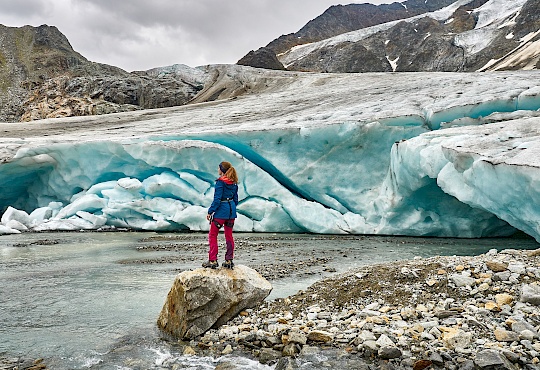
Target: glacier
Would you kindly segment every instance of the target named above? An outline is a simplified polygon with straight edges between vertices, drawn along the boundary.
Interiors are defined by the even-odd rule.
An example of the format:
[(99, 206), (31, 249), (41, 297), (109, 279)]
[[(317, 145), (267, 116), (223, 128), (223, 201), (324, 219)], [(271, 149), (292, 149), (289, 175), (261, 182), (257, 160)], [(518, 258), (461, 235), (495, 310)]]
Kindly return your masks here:
[[(240, 174), (237, 231), (345, 234), (363, 234), (468, 237), (507, 236), (519, 229), (540, 241), (540, 159), (540, 91), (537, 71), (484, 73), (402, 73), (328, 74), (267, 71), (241, 66), (207, 66), (199, 70), (217, 77), (205, 90), (206, 95), (232, 90), (230, 98), (179, 107), (96, 116), (44, 120), (27, 123), (1, 123), (0, 156), (0, 208), (2, 212), (0, 233), (57, 230), (100, 230), (116, 228), (162, 231), (207, 231), (206, 211), (212, 199), (217, 164), (224, 160), (231, 162)], [(233, 94), (240, 86), (251, 93), (240, 96)]]

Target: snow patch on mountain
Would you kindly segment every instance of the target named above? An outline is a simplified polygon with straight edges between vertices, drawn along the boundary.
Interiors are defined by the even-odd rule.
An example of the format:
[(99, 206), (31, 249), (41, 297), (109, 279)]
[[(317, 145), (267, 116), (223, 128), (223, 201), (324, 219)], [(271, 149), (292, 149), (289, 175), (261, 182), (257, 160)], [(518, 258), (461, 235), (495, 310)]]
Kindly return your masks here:
[[(455, 34), (453, 44), (465, 50), (465, 57), (476, 54), (490, 46), (505, 28), (510, 28), (516, 24), (516, 19), (527, 0), (510, 1), (506, 0), (490, 0), (471, 12), (478, 20), (474, 29), (460, 33)], [(451, 24), (454, 20), (454, 13), (459, 7), (469, 4), (472, 0), (460, 0), (440, 10), (401, 20), (386, 23), (347, 33), (314, 43), (297, 46), (277, 56), (286, 67), (323, 48), (349, 42), (358, 42), (376, 34), (387, 31), (401, 22), (413, 23), (425, 17), (429, 17), (445, 24)], [(532, 58), (531, 64), (523, 69), (533, 69), (535, 62), (537, 44), (526, 45), (526, 50), (520, 51), (508, 61), (499, 64), (495, 69), (518, 65), (515, 61), (522, 61), (524, 57)], [(500, 61), (494, 61), (480, 70), (494, 70), (490, 67)], [(432, 34), (427, 33), (424, 40)]]
[(411, 23), (419, 19), (426, 17), (430, 17), (439, 21), (445, 21), (449, 19), (459, 7), (468, 4), (474, 0), (460, 0), (442, 9), (432, 12), (400, 20), (390, 22), (346, 33), (324, 40), (317, 42), (295, 46), (288, 51), (277, 56), (285, 67), (315, 51), (326, 47), (336, 45), (347, 42), (357, 42), (375, 34), (379, 32), (385, 31), (404, 21)]

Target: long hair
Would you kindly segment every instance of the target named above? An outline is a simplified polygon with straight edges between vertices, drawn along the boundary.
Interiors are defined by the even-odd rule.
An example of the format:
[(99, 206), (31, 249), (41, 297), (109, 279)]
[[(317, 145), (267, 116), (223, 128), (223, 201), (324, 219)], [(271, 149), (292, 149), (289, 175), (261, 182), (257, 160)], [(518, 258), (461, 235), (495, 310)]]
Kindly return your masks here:
[(225, 176), (234, 183), (238, 183), (238, 178), (237, 173), (235, 169), (232, 165), (232, 164), (226, 161), (222, 161), (219, 166), (222, 172), (224, 172), (224, 176)]

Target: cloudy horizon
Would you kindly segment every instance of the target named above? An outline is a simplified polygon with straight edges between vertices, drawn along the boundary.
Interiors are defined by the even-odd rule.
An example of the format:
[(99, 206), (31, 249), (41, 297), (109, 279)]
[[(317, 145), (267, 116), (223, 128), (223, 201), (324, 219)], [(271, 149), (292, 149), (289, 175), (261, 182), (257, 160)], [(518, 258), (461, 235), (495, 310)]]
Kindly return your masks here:
[(44, 24), (57, 27), (68, 39), (75, 50), (91, 61), (113, 65), (129, 71), (147, 69), (175, 64), (185, 64), (193, 67), (208, 64), (228, 64), (235, 63), (251, 50), (257, 49), (283, 34), (294, 33), (333, 5), (367, 2), (377, 4), (393, 2), (388, 0), (349, 1), (319, 0), (248, 0), (225, 2), (218, 0), (156, 0), (151, 3), (145, 0), (131, 0), (127, 2), (103, 0), (0, 0), (0, 24), (11, 27), (21, 27), (25, 25), (38, 26)]

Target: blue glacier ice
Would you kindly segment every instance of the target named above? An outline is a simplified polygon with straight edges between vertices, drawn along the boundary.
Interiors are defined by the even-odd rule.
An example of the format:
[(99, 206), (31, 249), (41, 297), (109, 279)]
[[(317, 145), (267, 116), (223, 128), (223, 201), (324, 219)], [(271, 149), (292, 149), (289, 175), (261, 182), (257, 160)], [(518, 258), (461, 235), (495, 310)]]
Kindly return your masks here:
[[(540, 186), (539, 157), (540, 89), (534, 85), (540, 75), (538, 71), (464, 74), (443, 73), (334, 75), (267, 71), (237, 66), (213, 66), (209, 72), (222, 76), (204, 91), (230, 91), (234, 98), (173, 108), (101, 116), (46, 120), (28, 124), (0, 124), (4, 135), (0, 140), (0, 207), (3, 211), (0, 232), (126, 228), (141, 230), (209, 230), (205, 212), (212, 200), (217, 163), (230, 160), (240, 175), (237, 231), (376, 234), (457, 237), (504, 236), (521, 230), (540, 240)], [(253, 93), (235, 98), (239, 82), (253, 87)]]

